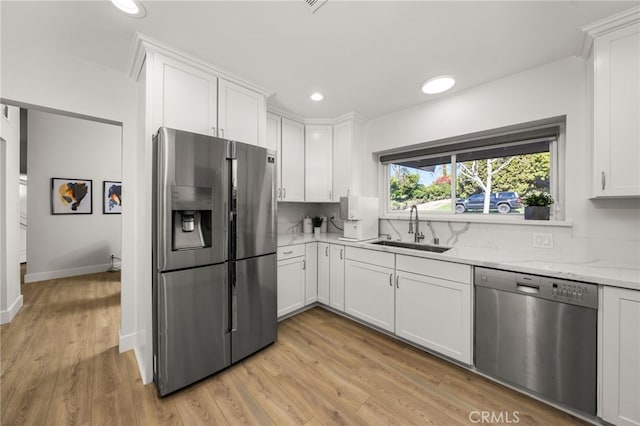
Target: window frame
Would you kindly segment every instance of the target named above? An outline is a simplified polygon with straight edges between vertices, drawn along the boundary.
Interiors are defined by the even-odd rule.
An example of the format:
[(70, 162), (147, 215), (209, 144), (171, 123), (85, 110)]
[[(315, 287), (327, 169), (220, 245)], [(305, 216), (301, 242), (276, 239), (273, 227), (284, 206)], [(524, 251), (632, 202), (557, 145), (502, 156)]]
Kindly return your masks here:
[[(546, 225), (565, 226), (571, 226), (565, 220), (564, 201), (565, 193), (564, 189), (565, 181), (565, 131), (566, 127), (564, 123), (555, 123), (559, 130), (557, 137), (533, 138), (525, 141), (499, 143), (492, 145), (487, 145), (477, 149), (455, 149), (455, 143), (450, 144), (451, 150), (435, 154), (412, 157), (408, 156), (406, 159), (413, 158), (417, 159), (450, 156), (451, 160), (451, 174), (452, 178), (451, 193), (451, 200), (452, 208), (451, 212), (421, 211), (420, 216), (421, 220), (460, 222), (478, 222), (524, 224), (524, 215), (507, 215), (491, 213), (485, 214), (455, 214), (457, 172), (456, 161), (457, 154), (466, 152), (483, 150), (492, 148), (535, 143), (542, 140), (549, 140), (550, 166), (549, 174), (550, 192), (556, 202), (551, 207), (551, 216), (549, 221), (544, 221)], [(378, 154), (379, 194), (383, 195), (380, 201), (380, 219), (392, 219), (409, 220), (409, 211), (391, 210), (390, 187), (390, 162), (384, 164), (379, 161), (382, 154)], [(534, 221), (527, 221), (526, 224), (539, 224)], [(406, 152), (410, 153), (408, 146)], [(397, 162), (403, 161), (398, 158)]]

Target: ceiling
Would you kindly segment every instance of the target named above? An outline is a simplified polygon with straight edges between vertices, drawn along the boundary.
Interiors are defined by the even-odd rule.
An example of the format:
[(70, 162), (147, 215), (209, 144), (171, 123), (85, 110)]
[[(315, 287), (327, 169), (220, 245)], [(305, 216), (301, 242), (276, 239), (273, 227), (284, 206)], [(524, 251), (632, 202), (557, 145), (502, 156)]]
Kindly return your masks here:
[[(127, 73), (134, 33), (138, 31), (273, 91), (269, 104), (307, 118), (333, 118), (353, 111), (370, 118), (447, 95), (424, 95), (420, 90), (422, 83), (435, 75), (452, 74), (458, 82), (450, 94), (511, 74), (579, 53), (582, 37), (581, 26), (634, 6), (639, 2), (589, 1), (448, 1), (351, 1), (329, 0), (315, 13), (311, 13), (304, 0), (272, 1), (142, 1), (148, 13), (144, 19), (136, 19), (123, 15), (105, 0), (65, 2), (61, 1), (1, 1), (2, 39), (20, 40), (25, 45), (58, 50)], [(308, 99), (313, 90), (325, 93), (325, 100), (317, 103)]]

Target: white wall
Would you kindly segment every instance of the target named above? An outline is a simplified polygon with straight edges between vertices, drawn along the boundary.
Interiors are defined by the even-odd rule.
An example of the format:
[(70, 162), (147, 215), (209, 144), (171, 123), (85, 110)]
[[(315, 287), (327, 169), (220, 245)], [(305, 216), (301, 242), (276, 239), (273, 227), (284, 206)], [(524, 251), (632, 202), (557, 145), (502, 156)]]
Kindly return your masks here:
[[(29, 227), (27, 235), (27, 272), (24, 282), (30, 282), (89, 273), (106, 271), (110, 265), (111, 254), (121, 258), (121, 215), (102, 214), (103, 181), (121, 181), (121, 126), (31, 110), (28, 114), (28, 154), (29, 188), (27, 199), (27, 209), (29, 213)], [(51, 177), (92, 180), (92, 214), (52, 215), (50, 211), (51, 201)]]
[[(138, 214), (137, 195), (141, 192), (139, 183), (136, 177), (138, 172), (136, 121), (136, 85), (126, 74), (50, 49), (44, 49), (22, 37), (4, 37), (1, 41), (1, 62), (0, 97), (17, 102), (106, 119), (122, 123), (122, 177), (124, 192), (127, 201), (122, 214), (122, 253), (120, 351), (134, 348), (137, 344), (136, 297), (136, 283), (145, 282), (140, 278), (144, 264), (148, 264), (148, 253), (140, 251), (137, 229), (145, 226), (148, 218)], [(17, 203), (17, 199), (8, 201)]]
[[(585, 258), (638, 263), (640, 256), (640, 200), (590, 200), (590, 135), (587, 65), (583, 59), (571, 57), (497, 80), (483, 85), (410, 108), (379, 117), (368, 122), (365, 129), (367, 167), (365, 171), (366, 193), (377, 194), (378, 168), (371, 154), (376, 152), (486, 130), (562, 115), (567, 115), (566, 140), (565, 210), (566, 219), (573, 222), (569, 239), (558, 238), (573, 246), (586, 248)], [(497, 226), (517, 232), (528, 228), (515, 228), (511, 225)], [(475, 228), (494, 229), (495, 225), (487, 226), (476, 224)], [(521, 245), (531, 247), (531, 238), (526, 238)], [(567, 231), (556, 229), (552, 231), (564, 235)], [(507, 231), (504, 238), (510, 238)]]
[(20, 285), (19, 254), (19, 204), (17, 204), (19, 183), (19, 169), (20, 121), (19, 108), (9, 106), (8, 119), (0, 118), (0, 178), (0, 323), (4, 324), (10, 322), (22, 306), (22, 298)]

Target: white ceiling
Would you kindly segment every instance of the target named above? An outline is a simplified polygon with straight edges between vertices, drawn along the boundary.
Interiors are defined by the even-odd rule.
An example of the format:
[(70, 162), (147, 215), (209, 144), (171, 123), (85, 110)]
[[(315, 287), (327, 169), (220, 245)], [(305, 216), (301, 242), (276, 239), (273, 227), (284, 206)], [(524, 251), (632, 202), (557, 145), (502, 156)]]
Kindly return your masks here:
[[(2, 21), (2, 39), (18, 37), (26, 46), (37, 45), (59, 50), (127, 73), (134, 33), (138, 31), (275, 92), (268, 103), (307, 118), (332, 118), (353, 111), (370, 118), (446, 95), (426, 96), (419, 89), (425, 80), (439, 74), (453, 74), (458, 81), (452, 93), (517, 72), (579, 53), (583, 25), (635, 6), (639, 2), (587, 1), (470, 1), (351, 1), (329, 0), (313, 15), (303, 0), (275, 1), (142, 1), (148, 13), (144, 19), (134, 19), (123, 15), (105, 0), (67, 2), (55, 1), (0, 1)], [(309, 94), (317, 89), (327, 96), (320, 104), (309, 101)]]

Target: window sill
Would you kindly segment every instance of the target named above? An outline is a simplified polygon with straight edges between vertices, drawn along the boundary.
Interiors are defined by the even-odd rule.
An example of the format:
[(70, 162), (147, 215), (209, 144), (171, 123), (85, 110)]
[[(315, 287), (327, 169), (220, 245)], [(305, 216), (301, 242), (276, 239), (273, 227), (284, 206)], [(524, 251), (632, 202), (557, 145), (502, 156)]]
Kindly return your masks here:
[[(513, 216), (509, 217), (483, 216), (479, 214), (460, 215), (456, 214), (437, 214), (419, 213), (420, 221), (445, 222), (480, 223), (508, 225), (531, 226), (562, 227), (573, 227), (572, 221), (562, 220), (525, 220), (523, 215)], [(380, 215), (379, 219), (394, 220), (409, 220), (409, 214), (392, 214), (389, 213)]]

